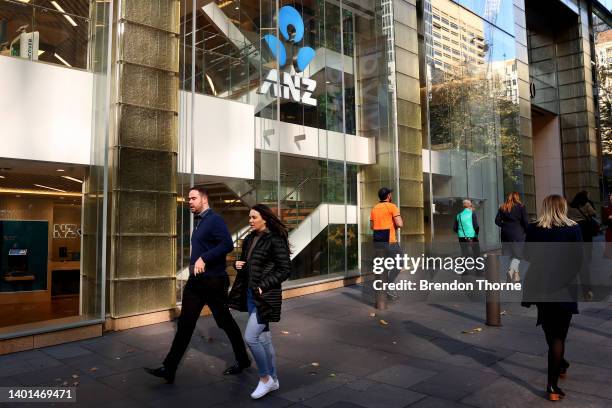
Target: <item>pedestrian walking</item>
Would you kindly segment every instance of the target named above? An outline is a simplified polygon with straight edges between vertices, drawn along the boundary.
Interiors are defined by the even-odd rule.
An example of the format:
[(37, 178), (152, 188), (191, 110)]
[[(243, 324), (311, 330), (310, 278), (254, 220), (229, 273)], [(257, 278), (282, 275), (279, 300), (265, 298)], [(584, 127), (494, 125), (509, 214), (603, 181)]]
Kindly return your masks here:
[(234, 249), (229, 231), (221, 216), (213, 212), (208, 203), (208, 191), (200, 187), (193, 187), (189, 192), (188, 200), (191, 212), (196, 215), (191, 241), (190, 275), (183, 292), (181, 313), (178, 320), (177, 331), (170, 349), (162, 365), (157, 368), (144, 368), (150, 374), (164, 379), (170, 384), (174, 382), (176, 369), (188, 346), (198, 319), (204, 306), (208, 305), (218, 327), (224, 330), (230, 340), (236, 360), (235, 364), (227, 368), (222, 374), (238, 374), (251, 365), (239, 327), (233, 318), (228, 307), (229, 278), (226, 271), (226, 255)]
[(280, 321), (282, 297), (281, 283), (290, 277), (291, 269), (290, 252), (287, 229), (270, 208), (262, 204), (256, 204), (249, 212), (249, 222), (252, 232), (245, 238), (240, 258), (235, 264), (237, 275), (229, 296), (229, 306), (237, 310), (248, 312), (249, 316), (245, 332), (245, 340), (250, 349), (257, 366), (260, 379), (256, 388), (251, 394), (252, 399), (258, 399), (273, 391), (278, 390), (280, 386), (276, 368), (275, 355), (269, 323)]
[(463, 207), (463, 211), (456, 215), (453, 227), (453, 231), (457, 234), (461, 250), (462, 257), (468, 257), (471, 251), (473, 257), (475, 258), (480, 256), (480, 249), (478, 236), (479, 232), (479, 227), (475, 209), (470, 199), (464, 199), (462, 203)]
[(507, 282), (520, 282), (519, 266), (522, 255), (523, 244), (525, 240), (525, 236), (529, 221), (526, 207), (522, 204), (519, 193), (515, 191), (508, 194), (506, 201), (499, 207), (495, 220), (495, 224), (501, 229), (502, 255), (510, 257), (511, 260), (509, 269), (507, 273)]
[(550, 195), (544, 199), (541, 213), (534, 224), (530, 224), (527, 229), (525, 255), (530, 267), (525, 277), (522, 306), (529, 307), (534, 303), (537, 308), (537, 325), (541, 325), (548, 345), (548, 368), (546, 394), (549, 400), (554, 401), (564, 398), (565, 394), (558, 385), (559, 378), (566, 375), (569, 365), (565, 357), (565, 342), (573, 314), (578, 314), (577, 293), (575, 283), (581, 264), (582, 251), (579, 243), (583, 241), (580, 226), (567, 216), (567, 201), (559, 195)]
[[(403, 227), (403, 222), (399, 209), (392, 201), (392, 194), (393, 190), (386, 187), (381, 187), (378, 192), (379, 202), (375, 205), (371, 211), (370, 220), (370, 226), (373, 231), (373, 239), (375, 254), (376, 257), (394, 257), (398, 254), (402, 254), (401, 248), (397, 240), (397, 235), (396, 230)], [(387, 282), (394, 282), (401, 271), (395, 267), (384, 274), (383, 279)], [(398, 296), (388, 290), (385, 295), (391, 300), (395, 300)]]
[(588, 191), (580, 191), (575, 196), (569, 205), (569, 218), (575, 221), (580, 227), (584, 242), (593, 242), (593, 237), (599, 234), (599, 224), (596, 218), (597, 213), (593, 203), (590, 199)]

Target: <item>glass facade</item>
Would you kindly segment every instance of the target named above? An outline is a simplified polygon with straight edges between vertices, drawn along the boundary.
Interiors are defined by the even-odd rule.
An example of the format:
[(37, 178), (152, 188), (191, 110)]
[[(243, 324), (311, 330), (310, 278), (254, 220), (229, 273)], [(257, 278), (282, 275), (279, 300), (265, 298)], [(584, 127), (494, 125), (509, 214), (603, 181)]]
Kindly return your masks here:
[[(469, 198), (475, 205), (479, 220), (490, 220), (494, 218), (505, 191), (522, 191), (519, 127), (519, 96), (516, 54), (512, 18), (497, 18), (511, 2), (455, 2), (448, 0), (424, 1), (424, 11), (421, 26), (423, 41), (421, 60), (423, 95), (423, 116), (428, 119), (423, 134), (425, 161), (428, 165), (425, 171), (425, 208), (431, 209), (426, 219), (426, 230), (431, 240), (455, 240), (452, 228), (455, 215), (462, 210), (462, 199)], [(482, 222), (480, 240), (485, 244), (495, 244), (499, 241), (497, 228), (492, 222)], [(499, 27), (489, 21), (499, 22)]]
[[(191, 185), (207, 187), (212, 208), (223, 216), (236, 247), (227, 259), (229, 275), (248, 230), (248, 209), (257, 202), (269, 205), (290, 228), (293, 272), (286, 289), (364, 275), (370, 271), (372, 233), (368, 220), (380, 186), (392, 187), (405, 224), (399, 235), (402, 245), (457, 241), (451, 226), (466, 197), (473, 201), (481, 227), (480, 240), (486, 250), (499, 245), (499, 231), (493, 220), (507, 192), (519, 191), (535, 215), (535, 194), (545, 176), (533, 173), (547, 167), (539, 146), (547, 146), (534, 112), (554, 117), (558, 126), (554, 138), (559, 147), (558, 168), (561, 192), (597, 185), (599, 157), (605, 158), (598, 174), (610, 174), (607, 89), (609, 13), (581, 0), (554, 1), (557, 20), (549, 23), (539, 1), (485, 0), (354, 1), (186, 0), (31, 0), (0, 0), (0, 74), (9, 81), (0, 98), (0, 231), (3, 238), (0, 279), (0, 339), (61, 327), (113, 321), (145, 314), (166, 313), (180, 303), (189, 268), (190, 238), (194, 223), (185, 199)], [(591, 38), (591, 53), (579, 47)], [(583, 66), (592, 60), (596, 70)]]
[(106, 213), (105, 209), (107, 156), (106, 141), (109, 126), (108, 95), (108, 66), (111, 3), (74, 0), (67, 2), (41, 1), (0, 1), (0, 68), (4, 79), (0, 105), (4, 114), (0, 134), (2, 149), (0, 160), (0, 235), (2, 239), (0, 259), (0, 339), (17, 337), (43, 331), (102, 323), (104, 316), (105, 264), (104, 245)]
[[(212, 206), (224, 215), (238, 251), (248, 223), (248, 206), (258, 202), (267, 204), (277, 212), (290, 229), (293, 239), (293, 284), (326, 278), (359, 274), (357, 220), (359, 174), (363, 166), (347, 153), (356, 143), (373, 144), (387, 136), (389, 115), (388, 56), (380, 3), (372, 2), (366, 7), (350, 2), (333, 3), (322, 1), (307, 3), (239, 0), (214, 2), (194, 10), (191, 1), (182, 1), (180, 78), (182, 101), (188, 106), (192, 93), (252, 105), (254, 114), (256, 145), (253, 160), (253, 178), (236, 180), (228, 177), (211, 177), (190, 168), (191, 160), (198, 161), (198, 157), (186, 159), (181, 165), (183, 194), (192, 179), (195, 184), (207, 186), (214, 192)], [(300, 40), (293, 42), (295, 26), (289, 26), (289, 38), (283, 34), (278, 12), (288, 7), (295, 11), (304, 27)], [(198, 131), (187, 114), (180, 117), (181, 146), (189, 146)], [(178, 263), (184, 269), (188, 254), (189, 223), (183, 221)], [(301, 99), (287, 98), (285, 78), (302, 83)], [(278, 37), (289, 62), (279, 61), (267, 38)], [(299, 52), (304, 48), (314, 49), (314, 57), (303, 70), (297, 64)], [(305, 79), (315, 83), (308, 102), (304, 101)], [(187, 212), (179, 209), (187, 221)]]

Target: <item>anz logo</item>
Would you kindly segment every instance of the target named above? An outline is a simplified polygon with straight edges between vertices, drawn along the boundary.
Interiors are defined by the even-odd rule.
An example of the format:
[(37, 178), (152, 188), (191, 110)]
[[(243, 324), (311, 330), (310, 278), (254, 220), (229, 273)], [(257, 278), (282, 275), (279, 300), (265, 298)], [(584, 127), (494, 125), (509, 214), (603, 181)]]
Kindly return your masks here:
[[(311, 97), (316, 87), (316, 81), (302, 76), (294, 75), (288, 72), (280, 72), (275, 69), (271, 69), (257, 93), (266, 94), (272, 89), (273, 97), (279, 97), (312, 106), (317, 106), (317, 100)], [(298, 44), (304, 37), (304, 23), (299, 13), (294, 7), (285, 6), (279, 9), (278, 18), (279, 30), (283, 38), (292, 45)], [(287, 51), (283, 42), (273, 35), (268, 34), (263, 37), (271, 53), (278, 63), (279, 67), (287, 65)], [(294, 72), (303, 72), (316, 55), (315, 50), (309, 47), (302, 47), (298, 51), (293, 63)], [(291, 25), (293, 32), (288, 32)]]

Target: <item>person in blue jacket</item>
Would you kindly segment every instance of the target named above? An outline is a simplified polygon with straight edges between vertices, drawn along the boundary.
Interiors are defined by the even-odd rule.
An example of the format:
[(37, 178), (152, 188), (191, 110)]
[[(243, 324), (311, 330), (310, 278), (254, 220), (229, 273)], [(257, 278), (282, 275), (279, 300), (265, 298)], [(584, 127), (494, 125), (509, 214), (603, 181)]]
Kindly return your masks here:
[(154, 369), (144, 368), (149, 374), (165, 379), (167, 383), (173, 383), (178, 365), (187, 348), (199, 317), (204, 306), (208, 305), (218, 327), (224, 330), (230, 340), (236, 360), (235, 364), (227, 368), (222, 374), (238, 374), (251, 365), (239, 327), (231, 315), (228, 305), (229, 278), (226, 271), (226, 257), (233, 249), (233, 242), (224, 220), (209, 207), (207, 190), (200, 187), (192, 187), (189, 193), (189, 204), (191, 212), (195, 214), (193, 231), (191, 241), (192, 248), (190, 262), (190, 274), (183, 292), (181, 313), (178, 320), (177, 331), (170, 350), (165, 359), (162, 366)]

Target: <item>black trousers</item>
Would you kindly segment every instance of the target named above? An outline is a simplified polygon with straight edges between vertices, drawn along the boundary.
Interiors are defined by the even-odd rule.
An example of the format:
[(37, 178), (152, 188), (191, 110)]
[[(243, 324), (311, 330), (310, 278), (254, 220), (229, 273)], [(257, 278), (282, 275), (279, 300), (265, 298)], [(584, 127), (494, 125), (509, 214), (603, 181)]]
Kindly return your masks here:
[(246, 364), (249, 360), (245, 345), (239, 327), (233, 318), (227, 305), (228, 297), (229, 277), (206, 277), (202, 275), (197, 276), (191, 275), (184, 289), (182, 301), (182, 308), (178, 323), (177, 331), (170, 350), (162, 364), (171, 371), (176, 369), (189, 344), (198, 319), (204, 306), (208, 304), (218, 327), (224, 330), (230, 340), (236, 360), (240, 363)]
[[(400, 255), (403, 256), (403, 251), (399, 243), (378, 242), (374, 242), (375, 257), (386, 257), (395, 259), (396, 255)], [(387, 270), (383, 273), (381, 277), (383, 281), (388, 283), (395, 282), (401, 270), (396, 268), (392, 268), (391, 270)]]
[(479, 241), (474, 238), (461, 238), (460, 236), (459, 240), (461, 252), (462, 257), (469, 257), (471, 251), (473, 259), (474, 258), (480, 257), (480, 248)]

